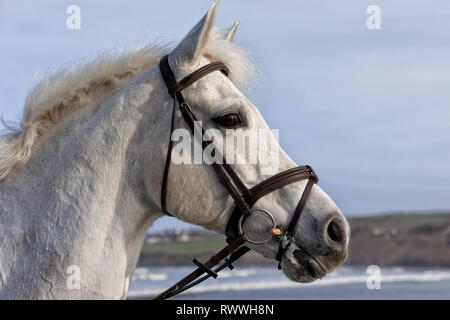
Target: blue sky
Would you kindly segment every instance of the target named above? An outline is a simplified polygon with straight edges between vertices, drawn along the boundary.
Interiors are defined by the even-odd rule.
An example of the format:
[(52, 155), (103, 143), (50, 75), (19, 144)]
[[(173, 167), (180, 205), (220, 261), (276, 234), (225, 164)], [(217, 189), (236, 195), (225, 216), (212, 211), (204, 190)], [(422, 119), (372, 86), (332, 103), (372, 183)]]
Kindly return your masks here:
[[(343, 212), (349, 216), (400, 210), (450, 209), (450, 2), (442, 0), (426, 1), (409, 0), (285, 1), (249, 1), (223, 0), (218, 9), (216, 25), (227, 28), (236, 20), (241, 21), (236, 40), (249, 49), (265, 74), (261, 85), (248, 94), (264, 115), (271, 127), (280, 129), (280, 143), (298, 164), (311, 164), (319, 174), (321, 186), (337, 203)], [(26, 93), (34, 78), (49, 69), (60, 67), (80, 57), (92, 56), (108, 48), (129, 45), (136, 41), (152, 41), (163, 38), (175, 45), (206, 11), (212, 1), (47, 1), (0, 0), (0, 69), (3, 75), (0, 80), (0, 112), (6, 120), (17, 120), (21, 114)], [(67, 30), (66, 25), (66, 8), (73, 3), (81, 8), (81, 30)], [(381, 30), (368, 30), (366, 26), (366, 9), (373, 3), (381, 8)], [(180, 226), (172, 219), (165, 219), (158, 226)]]

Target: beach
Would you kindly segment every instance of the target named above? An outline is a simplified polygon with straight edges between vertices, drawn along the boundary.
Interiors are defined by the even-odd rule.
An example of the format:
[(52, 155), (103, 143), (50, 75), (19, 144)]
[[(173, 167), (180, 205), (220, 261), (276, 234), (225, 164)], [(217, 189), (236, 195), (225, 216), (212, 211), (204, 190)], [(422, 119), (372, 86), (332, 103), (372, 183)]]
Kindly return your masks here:
[[(267, 266), (258, 266), (256, 267), (243, 267), (232, 270), (223, 270), (217, 279), (210, 279), (199, 285), (176, 297), (176, 299), (188, 299), (197, 300), (220, 299), (226, 300), (230, 299), (271, 300), (279, 299), (295, 300), (318, 299), (322, 300), (337, 299), (364, 299), (368, 300), (383, 299), (450, 299), (450, 268), (442, 268), (389, 267), (381, 269), (380, 289), (368, 289), (367, 282), (369, 276), (366, 266), (355, 267), (351, 266), (344, 266), (324, 278), (308, 284), (295, 283), (286, 278), (282, 272), (273, 267)], [(137, 268), (128, 293), (128, 299), (143, 299), (155, 296), (179, 280), (193, 270), (193, 266), (166, 266), (168, 267)]]

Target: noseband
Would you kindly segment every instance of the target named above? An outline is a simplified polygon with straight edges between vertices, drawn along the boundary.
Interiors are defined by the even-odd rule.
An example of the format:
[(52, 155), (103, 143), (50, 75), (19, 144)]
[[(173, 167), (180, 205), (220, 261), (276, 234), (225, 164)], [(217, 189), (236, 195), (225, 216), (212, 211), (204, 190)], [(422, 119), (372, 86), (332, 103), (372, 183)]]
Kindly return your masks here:
[[(222, 164), (215, 162), (211, 164), (220, 181), (234, 201), (236, 206), (228, 220), (225, 233), (228, 245), (206, 262), (202, 263), (195, 259), (193, 261), (198, 268), (176, 284), (159, 295), (154, 299), (159, 300), (166, 299), (186, 290), (210, 277), (216, 278), (218, 272), (226, 267), (233, 269), (232, 263), (251, 249), (243, 245), (248, 242), (257, 243), (250, 240), (242, 230), (242, 223), (254, 212), (261, 211), (267, 214), (273, 223), (272, 238), (279, 243), (279, 248), (275, 258), (279, 263), (279, 270), (283, 255), (294, 240), (294, 231), (314, 184), (318, 182), (318, 177), (310, 166), (301, 166), (286, 170), (271, 177), (250, 188), (245, 185), (228, 163), (224, 160)], [(166, 204), (167, 185), (171, 159), (172, 147), (172, 141), (171, 137), (174, 130), (175, 115), (177, 106), (190, 130), (193, 134), (195, 129), (194, 123), (197, 119), (182, 95), (181, 91), (203, 77), (214, 71), (220, 71), (228, 76), (229, 72), (228, 68), (221, 62), (214, 62), (200, 68), (177, 82), (169, 64), (167, 55), (160, 60), (160, 70), (168, 90), (169, 95), (173, 98), (173, 106), (168, 147), (161, 188), (161, 205), (162, 211), (169, 215)], [(288, 185), (303, 180), (308, 180), (305, 188), (295, 210), (292, 218), (287, 227), (277, 225), (272, 215), (265, 210), (252, 208), (259, 199), (272, 192)], [(202, 148), (205, 149), (212, 141), (202, 141)], [(226, 261), (214, 270), (211, 269), (222, 261)], [(205, 132), (202, 128), (202, 136)], [(201, 277), (205, 272), (206, 276)]]

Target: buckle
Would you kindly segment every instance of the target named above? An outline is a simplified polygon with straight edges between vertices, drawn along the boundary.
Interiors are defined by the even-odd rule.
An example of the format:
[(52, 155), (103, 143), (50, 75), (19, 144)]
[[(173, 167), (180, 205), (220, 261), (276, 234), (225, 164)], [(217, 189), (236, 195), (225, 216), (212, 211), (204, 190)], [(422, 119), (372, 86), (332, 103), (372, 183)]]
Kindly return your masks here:
[(317, 175), (312, 167), (308, 165), (305, 165), (305, 167), (307, 167), (310, 171), (311, 176), (310, 179), (311, 179), (317, 184), (319, 180), (319, 179)]

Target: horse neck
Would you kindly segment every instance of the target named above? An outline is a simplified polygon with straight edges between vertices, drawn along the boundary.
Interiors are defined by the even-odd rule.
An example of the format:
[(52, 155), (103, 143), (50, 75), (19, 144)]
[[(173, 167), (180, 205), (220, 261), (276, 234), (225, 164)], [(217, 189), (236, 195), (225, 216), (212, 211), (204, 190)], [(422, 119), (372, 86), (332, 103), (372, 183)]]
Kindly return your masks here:
[[(0, 270), (11, 268), (0, 284), (0, 296), (16, 294), (19, 284), (28, 283), (29, 287), (21, 292), (26, 298), (47, 297), (67, 298), (88, 297), (100, 297), (117, 298), (124, 297), (128, 288), (128, 283), (136, 265), (142, 243), (147, 229), (160, 213), (147, 194), (143, 180), (144, 168), (152, 165), (144, 163), (147, 158), (140, 150), (147, 134), (154, 134), (146, 119), (155, 118), (159, 108), (148, 105), (148, 101), (159, 102), (156, 93), (162, 86), (153, 84), (159, 80), (153, 67), (125, 89), (108, 95), (93, 105), (70, 116), (55, 128), (51, 134), (43, 139), (28, 162), (0, 184), (0, 212), (14, 212), (14, 216), (0, 219), (0, 237), (9, 237), (11, 250), (8, 255), (5, 249), (0, 257), (2, 261), (10, 261), (9, 266), (0, 266)], [(67, 290), (67, 268), (72, 265), (78, 266), (81, 273), (81, 290)], [(17, 256), (21, 261), (19, 266)]]

